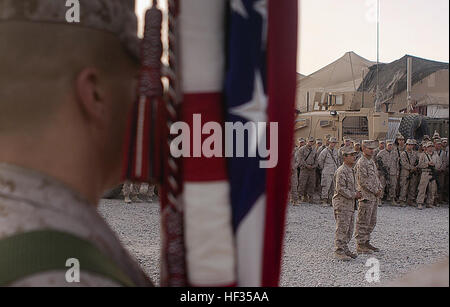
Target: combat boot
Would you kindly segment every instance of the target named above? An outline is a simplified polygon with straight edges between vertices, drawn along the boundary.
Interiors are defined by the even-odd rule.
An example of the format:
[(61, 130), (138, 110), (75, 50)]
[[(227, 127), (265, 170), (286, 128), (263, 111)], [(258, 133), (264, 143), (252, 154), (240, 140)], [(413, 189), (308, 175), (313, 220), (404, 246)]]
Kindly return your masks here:
[(346, 254), (342, 249), (339, 249), (334, 252), (335, 259), (336, 258), (338, 260), (345, 261), (349, 261), (353, 259), (353, 258)]
[(129, 196), (125, 196), (124, 200), (126, 204), (127, 203), (131, 203), (131, 200)]
[(359, 254), (373, 254), (373, 250), (369, 248), (364, 244), (357, 244), (356, 248), (356, 252)]
[(353, 253), (347, 248), (345, 251), (345, 254), (353, 259), (356, 259), (357, 258), (357, 254)]
[(373, 246), (368, 242), (366, 242), (365, 246), (370, 249), (374, 252), (378, 252), (381, 251), (377, 248)]
[(417, 209), (422, 210), (423, 209), (423, 205), (422, 204), (418, 204), (417, 207)]

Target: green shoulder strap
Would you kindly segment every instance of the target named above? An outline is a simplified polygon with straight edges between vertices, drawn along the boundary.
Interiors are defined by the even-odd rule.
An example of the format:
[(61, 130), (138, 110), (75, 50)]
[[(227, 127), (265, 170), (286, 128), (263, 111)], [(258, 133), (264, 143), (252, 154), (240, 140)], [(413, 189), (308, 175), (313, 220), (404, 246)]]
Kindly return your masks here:
[(71, 258), (75, 258), (79, 261), (81, 278), (84, 271), (97, 274), (108, 278), (124, 286), (134, 286), (133, 282), (118, 267), (110, 258), (106, 256), (96, 247), (88, 241), (68, 233), (51, 230), (41, 230), (18, 234), (4, 239), (0, 240), (0, 286), (6, 286), (25, 277), (38, 273), (53, 271), (66, 271), (71, 268), (66, 266), (66, 261)]

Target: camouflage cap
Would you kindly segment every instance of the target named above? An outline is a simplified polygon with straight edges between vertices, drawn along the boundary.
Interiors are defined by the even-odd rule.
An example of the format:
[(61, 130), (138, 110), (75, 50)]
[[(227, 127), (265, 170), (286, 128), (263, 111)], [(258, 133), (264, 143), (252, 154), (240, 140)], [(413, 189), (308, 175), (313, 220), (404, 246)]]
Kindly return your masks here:
[(315, 141), (314, 137), (310, 136), (308, 139), (308, 142), (314, 142)]
[(316, 143), (323, 143), (322, 139), (318, 138), (317, 140), (316, 138)]
[(430, 136), (426, 135), (424, 135), (423, 138), (423, 140), (431, 140)]
[(298, 139), (298, 142), (305, 142), (305, 139), (302, 137)]
[(448, 138), (442, 138), (441, 140), (444, 144), (444, 142), (448, 142)]
[(404, 140), (405, 139), (401, 133), (397, 133), (396, 138), (397, 139), (403, 139)]
[(380, 140), (378, 141), (381, 145), (381, 143), (384, 144), (387, 142), (384, 140)]
[(436, 139), (435, 142), (435, 144), (442, 144), (442, 143), (441, 139)]
[(117, 36), (131, 56), (139, 60), (139, 40), (137, 34), (137, 18), (135, 12), (135, 0), (79, 0), (80, 18), (80, 22), (73, 22), (69, 23), (66, 19), (66, 15), (71, 8), (70, 6), (66, 6), (66, 1), (44, 0), (0, 0), (0, 22), (11, 21), (22, 21), (42, 23), (58, 23), (73, 26), (86, 27), (97, 30), (109, 32)]
[(343, 138), (344, 142), (351, 141), (352, 141), (351, 138), (347, 137), (345, 137)]
[(431, 142), (426, 142), (424, 146), (424, 147), (428, 147), (427, 148), (435, 145)]
[(416, 143), (417, 142), (413, 139), (409, 139), (406, 141), (406, 145), (415, 145)]
[(377, 144), (376, 141), (370, 140), (364, 140), (363, 142), (362, 140), (362, 144), (365, 148), (366, 147), (370, 149), (375, 149), (377, 148)]
[(337, 138), (335, 137), (331, 137), (329, 140), (330, 143), (338, 143)]
[(343, 151), (342, 149), (342, 153), (345, 157), (346, 156), (354, 154), (358, 154), (356, 153), (358, 152), (351, 147), (344, 147)]
[(386, 145), (392, 145), (396, 142), (393, 140), (387, 140), (386, 143)]
[(440, 137), (440, 136), (438, 132), (436, 130), (433, 135), (433, 139), (441, 138)]

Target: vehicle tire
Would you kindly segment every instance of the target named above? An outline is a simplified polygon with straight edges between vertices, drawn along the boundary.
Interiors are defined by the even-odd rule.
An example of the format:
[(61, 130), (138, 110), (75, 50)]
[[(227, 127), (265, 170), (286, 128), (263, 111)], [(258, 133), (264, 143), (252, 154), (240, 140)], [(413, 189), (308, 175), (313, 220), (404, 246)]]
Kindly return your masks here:
[(120, 185), (112, 189), (107, 191), (103, 197), (103, 198), (108, 199), (116, 199), (121, 197), (122, 190), (123, 184), (120, 184)]
[(415, 139), (421, 141), (424, 135), (428, 135), (429, 133), (427, 124), (424, 116), (420, 115), (406, 115), (402, 120), (400, 124), (399, 131), (405, 139)]

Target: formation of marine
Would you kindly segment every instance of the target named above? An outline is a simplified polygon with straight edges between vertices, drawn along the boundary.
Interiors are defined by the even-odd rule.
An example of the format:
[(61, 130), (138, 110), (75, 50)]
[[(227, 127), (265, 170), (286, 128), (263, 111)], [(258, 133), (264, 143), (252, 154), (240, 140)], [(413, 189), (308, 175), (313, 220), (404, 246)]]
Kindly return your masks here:
[[(379, 205), (388, 204), (401, 207), (410, 206), (419, 208), (440, 206), (448, 201), (449, 163), (449, 150), (447, 138), (441, 138), (437, 132), (431, 137), (426, 135), (420, 143), (412, 138), (407, 140), (399, 133), (394, 140), (375, 140), (376, 146), (373, 155), (373, 159), (376, 165), (378, 178), (382, 188)], [(326, 136), (325, 143), (320, 139), (315, 140), (312, 136), (306, 140), (302, 138), (298, 139), (292, 155), (292, 168), (290, 198), (291, 204), (298, 205), (302, 203), (320, 203), (325, 206), (331, 206), (332, 197), (336, 188), (335, 175), (337, 170), (343, 163), (343, 153), (351, 149), (355, 151), (356, 163), (363, 155), (361, 144), (348, 138), (344, 138), (344, 143), (338, 148), (337, 138)]]

